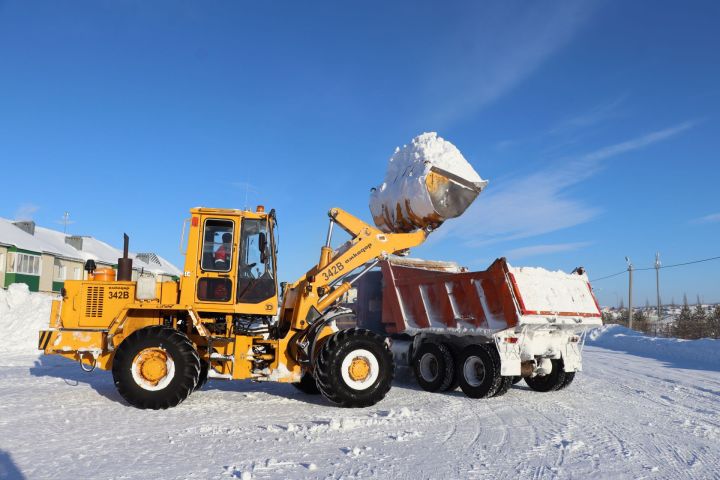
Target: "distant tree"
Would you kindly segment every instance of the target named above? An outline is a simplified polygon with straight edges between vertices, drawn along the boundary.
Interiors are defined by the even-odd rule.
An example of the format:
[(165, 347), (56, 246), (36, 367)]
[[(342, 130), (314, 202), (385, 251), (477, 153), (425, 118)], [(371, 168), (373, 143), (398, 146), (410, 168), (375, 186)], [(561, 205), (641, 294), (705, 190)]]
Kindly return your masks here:
[(708, 337), (717, 339), (720, 338), (720, 304), (717, 304), (710, 315), (709, 314), (706, 321), (707, 329), (707, 335)]
[(683, 295), (683, 304), (684, 306), (688, 306), (689, 304), (687, 299), (687, 295), (685, 292)]
[(620, 301), (618, 309), (621, 311), (624, 309), (624, 299), (621, 298)]
[(638, 309), (633, 314), (633, 329), (645, 333), (649, 333), (650, 328), (650, 324), (648, 316), (646, 312), (642, 310)]
[(673, 335), (678, 338), (691, 338), (690, 336), (693, 330), (693, 316), (690, 308), (685, 302), (674, 322)]
[(608, 311), (604, 311), (606, 312), (602, 312), (602, 320), (603, 324), (610, 324), (617, 323), (616, 319), (612, 313)]
[(647, 310), (651, 309), (650, 308), (650, 304), (648, 299), (646, 297), (645, 308)]
[(698, 297), (698, 302), (695, 308), (692, 313), (693, 330), (690, 338), (702, 338), (706, 336), (707, 322), (707, 313), (700, 302), (699, 295)]

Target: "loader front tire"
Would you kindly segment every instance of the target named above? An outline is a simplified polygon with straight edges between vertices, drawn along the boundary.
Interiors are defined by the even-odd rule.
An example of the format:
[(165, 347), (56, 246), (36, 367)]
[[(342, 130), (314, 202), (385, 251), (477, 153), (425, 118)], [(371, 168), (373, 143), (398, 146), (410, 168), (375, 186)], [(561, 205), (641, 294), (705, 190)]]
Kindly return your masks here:
[(432, 342), (426, 342), (421, 344), (414, 356), (413, 369), (417, 382), (423, 389), (430, 392), (445, 391), (448, 389), (455, 379), (455, 368), (453, 356), (449, 348), (444, 344)]
[(394, 364), (392, 355), (383, 338), (369, 330), (353, 328), (339, 331), (328, 337), (321, 348), (315, 364), (314, 372), (317, 386), (324, 397), (331, 402), (340, 406), (354, 408), (371, 406), (382, 400), (390, 389), (394, 374)]
[(295, 388), (304, 393), (312, 395), (319, 394), (320, 392), (315, 379), (313, 375), (309, 371), (302, 374), (300, 382), (291, 383)]
[(560, 359), (552, 359), (552, 371), (546, 375), (537, 375), (533, 377), (529, 377), (525, 378), (525, 382), (532, 390), (540, 392), (550, 392), (562, 389), (566, 381), (566, 373), (564, 370), (564, 362)]
[(187, 336), (177, 330), (160, 326), (152, 326), (135, 331), (124, 340), (118, 347), (113, 360), (112, 370), (114, 382), (119, 393), (129, 404), (142, 409), (165, 409), (176, 406), (188, 397), (198, 383), (201, 366), (197, 352)]

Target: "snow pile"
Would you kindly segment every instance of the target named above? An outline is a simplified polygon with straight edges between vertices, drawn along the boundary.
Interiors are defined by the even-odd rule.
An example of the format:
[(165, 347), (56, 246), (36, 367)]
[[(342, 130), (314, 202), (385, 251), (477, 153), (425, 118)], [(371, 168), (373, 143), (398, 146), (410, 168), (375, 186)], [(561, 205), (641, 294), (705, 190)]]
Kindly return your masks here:
[(0, 288), (0, 361), (6, 364), (8, 357), (23, 356), (36, 356), (41, 353), (37, 349), (39, 330), (48, 327), (52, 297), (42, 293), (31, 293), (26, 284), (11, 284), (6, 291)]
[(531, 267), (509, 267), (516, 282), (526, 310), (537, 312), (549, 312), (582, 313), (600, 316), (600, 312), (591, 292), (586, 275), (570, 274), (560, 271), (549, 271), (543, 268)]
[(453, 144), (440, 137), (434, 132), (421, 134), (413, 139), (410, 144), (397, 149), (389, 161), (384, 183), (372, 190), (370, 201), (370, 209), (377, 227), (387, 232), (405, 232), (429, 226), (437, 227), (445, 220), (461, 215), (487, 184), (477, 173)]
[(636, 355), (659, 359), (690, 367), (700, 365), (713, 366), (720, 371), (720, 341), (711, 339), (687, 340), (672, 338), (663, 338), (646, 336), (641, 333), (622, 326), (613, 324), (600, 327), (591, 331), (588, 335), (586, 344), (612, 350), (625, 352)]

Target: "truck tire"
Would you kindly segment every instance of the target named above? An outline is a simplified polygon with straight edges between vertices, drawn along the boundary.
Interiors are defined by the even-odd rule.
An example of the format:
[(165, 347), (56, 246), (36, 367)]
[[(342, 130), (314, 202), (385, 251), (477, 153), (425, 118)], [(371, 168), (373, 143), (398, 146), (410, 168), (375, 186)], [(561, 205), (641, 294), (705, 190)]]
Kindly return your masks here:
[(460, 379), (460, 386), (463, 392), (470, 398), (485, 398), (493, 395), (498, 389), (502, 380), (500, 374), (500, 370), (496, 365), (493, 356), (489, 350), (482, 345), (476, 344), (469, 345), (463, 349), (459, 357), (458, 367)]
[(112, 368), (114, 382), (119, 393), (132, 406), (143, 409), (166, 409), (177, 405), (187, 398), (197, 385), (200, 372), (200, 360), (196, 350), (186, 335), (174, 329), (158, 326), (152, 326), (135, 331), (120, 344), (114, 356)]
[(519, 383), (523, 379), (522, 376), (513, 376), (512, 379), (512, 385), (515, 385)]
[[(498, 397), (503, 395), (508, 392), (512, 384), (513, 377), (501, 377), (501, 379), (497, 389), (495, 392), (489, 394), (489, 396), (494, 397)], [(489, 352), (494, 360), (496, 369), (500, 372), (501, 370), (501, 359), (496, 345), (494, 344), (485, 344), (483, 345)]]
[(453, 357), (449, 349), (446, 345), (430, 341), (421, 344), (414, 356), (413, 365), (413, 370), (418, 384), (425, 390), (430, 392), (445, 391), (453, 382), (455, 375), (455, 369)]
[(526, 377), (525, 382), (532, 390), (540, 392), (546, 392), (555, 391), (561, 388), (565, 382), (566, 376), (562, 359), (552, 359), (552, 371), (546, 375), (537, 375), (533, 377)]
[(301, 377), (300, 383), (299, 381), (291, 384), (300, 391), (306, 394), (310, 394), (312, 395), (321, 393), (319, 389), (318, 389), (316, 381), (313, 375), (309, 372), (304, 372)]
[(557, 390), (561, 390), (567, 387), (573, 382), (575, 375), (576, 372), (565, 372), (565, 379), (563, 383), (559, 386)]
[(460, 383), (460, 373), (458, 367), (457, 368), (458, 362), (459, 352), (457, 348), (454, 348), (450, 345), (445, 345), (449, 348), (452, 355), (453, 363), (453, 375), (452, 380), (448, 386), (442, 390), (445, 391), (455, 391), (458, 387)]
[(338, 406), (355, 408), (371, 406), (382, 400), (390, 389), (394, 374), (394, 364), (392, 355), (383, 338), (368, 330), (354, 328), (333, 333), (322, 346), (316, 361), (314, 372), (317, 386), (324, 397)]

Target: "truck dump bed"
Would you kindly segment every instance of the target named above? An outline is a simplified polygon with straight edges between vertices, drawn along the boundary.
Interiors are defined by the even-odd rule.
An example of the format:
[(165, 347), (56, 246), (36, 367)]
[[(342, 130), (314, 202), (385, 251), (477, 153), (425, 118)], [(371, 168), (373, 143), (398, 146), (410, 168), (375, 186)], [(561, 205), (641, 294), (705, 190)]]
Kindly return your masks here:
[(513, 268), (502, 258), (497, 260), (485, 271), (470, 272), (443, 262), (425, 262), (391, 259), (381, 262), (381, 272), (363, 279), (358, 286), (357, 316), (359, 325), (390, 334), (430, 332), (462, 334), (489, 334), (514, 327), (545, 328), (550, 325), (585, 328), (601, 324), (601, 314), (586, 275), (552, 272), (538, 268)]

